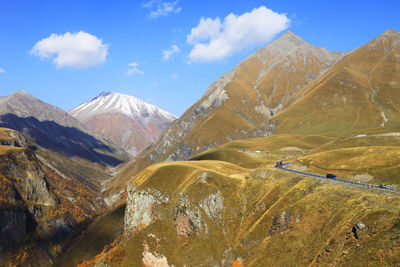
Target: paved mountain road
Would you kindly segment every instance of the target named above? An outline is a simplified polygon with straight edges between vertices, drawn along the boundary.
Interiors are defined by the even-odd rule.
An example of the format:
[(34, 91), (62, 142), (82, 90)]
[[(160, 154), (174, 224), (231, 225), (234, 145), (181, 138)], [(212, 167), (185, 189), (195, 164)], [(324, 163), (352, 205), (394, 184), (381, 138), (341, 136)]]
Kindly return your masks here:
[(385, 187), (379, 187), (378, 185), (370, 184), (363, 183), (346, 180), (340, 179), (339, 178), (333, 179), (327, 178), (324, 176), (316, 174), (306, 172), (298, 171), (283, 167), (292, 163), (290, 162), (287, 163), (285, 163), (280, 166), (274, 166), (274, 168), (302, 175), (319, 179), (327, 180), (331, 182), (335, 182), (340, 183), (352, 185), (369, 188), (372, 188), (387, 191), (393, 192), (400, 193), (400, 189), (397, 189)]

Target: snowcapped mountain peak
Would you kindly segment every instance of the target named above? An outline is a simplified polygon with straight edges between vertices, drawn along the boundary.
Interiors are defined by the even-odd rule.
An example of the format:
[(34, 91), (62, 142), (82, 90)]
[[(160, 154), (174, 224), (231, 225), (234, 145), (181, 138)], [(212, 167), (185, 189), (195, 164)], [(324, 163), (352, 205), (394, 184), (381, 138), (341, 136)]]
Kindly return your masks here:
[(70, 114), (79, 119), (84, 120), (89, 117), (105, 113), (121, 113), (130, 117), (141, 117), (145, 118), (156, 117), (164, 117), (168, 119), (173, 120), (177, 118), (170, 113), (163, 110), (155, 106), (137, 98), (129, 95), (113, 92), (104, 91), (97, 96), (92, 98), (70, 111)]
[(83, 103), (69, 112), (74, 117), (79, 120), (90, 129), (112, 140), (122, 148), (133, 156), (142, 150), (158, 137), (161, 133), (176, 117), (170, 113), (137, 98), (129, 95), (118, 93), (105, 91)]
[(108, 91), (104, 91), (102, 92), (97, 96), (92, 98), (85, 102), (85, 103), (90, 102), (100, 97), (104, 97), (109, 95), (113, 93)]

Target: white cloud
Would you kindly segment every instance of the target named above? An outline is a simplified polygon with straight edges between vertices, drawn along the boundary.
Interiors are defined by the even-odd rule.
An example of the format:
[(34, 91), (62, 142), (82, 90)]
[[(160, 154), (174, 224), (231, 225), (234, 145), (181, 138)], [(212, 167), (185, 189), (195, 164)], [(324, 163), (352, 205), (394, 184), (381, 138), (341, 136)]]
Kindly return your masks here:
[(275, 35), (288, 28), (290, 24), (290, 19), (284, 14), (277, 13), (263, 6), (261, 6), (239, 16), (232, 14), (232, 13), (225, 17), (223, 22), (217, 17), (216, 19), (206, 18), (201, 18), (198, 26), (192, 29), (190, 34), (187, 37), (187, 43), (194, 45), (189, 55), (189, 61), (198, 61), (209, 62), (222, 60), (241, 50), (248, 49), (255, 46), (267, 43), (273, 39)]
[(143, 75), (145, 73), (139, 69), (138, 68), (138, 63), (134, 62), (133, 62), (129, 64), (129, 68), (126, 73), (127, 76), (131, 76), (135, 74)]
[(156, 18), (162, 16), (167, 16), (170, 14), (174, 14), (179, 13), (182, 9), (183, 8), (177, 6), (178, 2), (178, 0), (170, 2), (163, 2), (160, 0), (153, 0), (143, 4), (144, 5), (142, 6), (150, 11), (149, 18)]
[(223, 26), (218, 16), (215, 20), (208, 18), (205, 19), (203, 18), (200, 19), (199, 25), (191, 30), (191, 34), (187, 36), (187, 41), (191, 44), (195, 44), (204, 41), (208, 41), (208, 40), (217, 38), (221, 34), (221, 30)]
[(6, 71), (2, 68), (0, 68), (0, 74), (4, 74)]
[(163, 58), (165, 61), (169, 61), (174, 55), (179, 53), (180, 51), (179, 47), (175, 45), (172, 45), (170, 50), (163, 50), (162, 52)]
[(179, 74), (177, 73), (173, 73), (170, 75), (171, 79), (171, 80), (175, 80), (179, 78)]
[(44, 59), (53, 58), (53, 62), (58, 68), (69, 67), (83, 69), (105, 63), (108, 50), (108, 45), (102, 43), (102, 39), (99, 39), (95, 36), (85, 32), (81, 31), (77, 33), (72, 33), (68, 32), (62, 35), (52, 34), (47, 38), (41, 40), (35, 44), (30, 53)]

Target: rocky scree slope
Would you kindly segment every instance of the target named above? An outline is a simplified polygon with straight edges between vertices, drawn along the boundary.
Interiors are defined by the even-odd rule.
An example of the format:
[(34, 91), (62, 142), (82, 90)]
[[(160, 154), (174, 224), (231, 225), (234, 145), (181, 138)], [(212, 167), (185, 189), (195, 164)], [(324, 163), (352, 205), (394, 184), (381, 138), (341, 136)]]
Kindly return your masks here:
[(103, 92), (98, 96), (89, 100), (70, 111), (69, 114), (76, 118), (91, 130), (111, 140), (133, 156), (140, 152), (158, 137), (161, 133), (176, 117), (173, 115), (155, 106), (145, 102), (132, 96), (117, 93)]
[(295, 103), (301, 97), (297, 94), (308, 84), (344, 56), (343, 54), (312, 46), (296, 35), (288, 31), (276, 40), (248, 57), (210, 86), (200, 100), (191, 107), (178, 119), (165, 129), (158, 140), (129, 163), (117, 178), (116, 184), (123, 184), (131, 177), (150, 164), (165, 160), (186, 160), (198, 153), (234, 139), (271, 135), (274, 131), (273, 122), (267, 120)]
[(128, 155), (121, 149), (109, 141), (96, 135), (87, 129), (77, 120), (62, 110), (44, 102), (23, 91), (20, 90), (8, 96), (0, 98), (0, 127), (10, 128), (21, 132), (27, 135), (36, 143), (44, 147), (54, 151), (59, 152), (71, 158), (80, 158), (103, 165), (110, 165), (114, 166), (128, 159)]
[(22, 134), (10, 129), (0, 128), (0, 265), (27, 265), (42, 266), (52, 264), (56, 255), (60, 253), (63, 243), (79, 224), (91, 219), (95, 215), (103, 211), (106, 206), (100, 194), (90, 185), (56, 169), (45, 160), (36, 154), (43, 148), (39, 147)]

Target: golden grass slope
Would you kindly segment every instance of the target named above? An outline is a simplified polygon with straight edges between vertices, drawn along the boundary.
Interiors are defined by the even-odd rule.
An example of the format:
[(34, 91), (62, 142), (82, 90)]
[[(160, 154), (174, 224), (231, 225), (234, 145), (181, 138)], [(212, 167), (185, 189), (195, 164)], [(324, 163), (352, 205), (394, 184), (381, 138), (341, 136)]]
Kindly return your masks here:
[[(400, 264), (400, 196), (361, 188), (344, 186), (283, 172), (272, 167), (275, 160), (287, 156), (289, 161), (298, 157), (290, 151), (282, 150), (286, 145), (303, 147), (305, 153), (313, 153), (314, 149), (329, 142), (332, 138), (323, 136), (305, 137), (284, 135), (251, 140), (237, 141), (199, 155), (196, 161), (180, 162), (165, 162), (151, 165), (131, 180), (137, 191), (150, 192), (159, 192), (169, 200), (152, 207), (153, 219), (151, 223), (118, 240), (117, 244), (105, 253), (96, 258), (97, 264), (108, 264), (112, 266), (141, 266), (147, 258), (178, 266), (191, 265), (195, 266), (230, 265), (239, 257), (245, 266), (305, 266), (309, 265), (360, 266), (370, 265), (381, 266), (391, 266)], [(194, 230), (187, 236), (179, 234), (178, 212), (182, 198), (188, 198), (185, 214), (197, 211), (203, 225), (203, 229)], [(213, 208), (208, 209), (200, 204), (219, 193), (224, 207), (218, 212), (210, 212)], [(238, 153), (242, 153), (240, 166), (232, 162)], [(362, 222), (366, 227), (356, 231), (354, 227), (358, 222)], [(259, 148), (256, 143), (264, 143)], [(218, 160), (209, 160), (213, 156)], [(220, 203), (217, 197), (216, 203)]]
[(98, 254), (108, 245), (112, 243), (123, 230), (123, 219), (125, 206), (123, 205), (96, 218), (88, 227), (84, 227), (81, 232), (80, 235), (72, 237), (67, 241), (64, 247), (66, 251), (55, 261), (55, 266), (76, 266), (83, 261), (91, 259)]
[(6, 145), (2, 145), (2, 143), (8, 143), (8, 142), (13, 140), (13, 139), (10, 135), (11, 132), (13, 132), (15, 131), (7, 128), (1, 128), (0, 126), (0, 155), (3, 154), (7, 153), (7, 152), (16, 150), (20, 150), (23, 148), (12, 146)]
[(393, 30), (389, 30), (365, 45), (353, 51), (315, 80), (305, 87), (299, 94), (300, 100), (271, 119), (277, 122), (276, 133), (321, 134), (345, 135), (354, 133), (385, 132), (399, 129), (400, 117), (400, 34)]
[(296, 163), (309, 167), (314, 172), (323, 174), (333, 172), (339, 175), (345, 179), (370, 183), (375, 184), (386, 184), (400, 186), (400, 136), (396, 133), (391, 134), (375, 135), (364, 137), (350, 137), (337, 139), (320, 146), (310, 153), (297, 159)]

